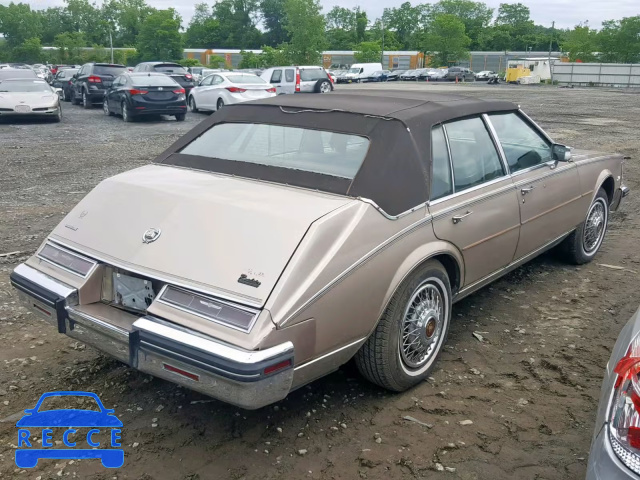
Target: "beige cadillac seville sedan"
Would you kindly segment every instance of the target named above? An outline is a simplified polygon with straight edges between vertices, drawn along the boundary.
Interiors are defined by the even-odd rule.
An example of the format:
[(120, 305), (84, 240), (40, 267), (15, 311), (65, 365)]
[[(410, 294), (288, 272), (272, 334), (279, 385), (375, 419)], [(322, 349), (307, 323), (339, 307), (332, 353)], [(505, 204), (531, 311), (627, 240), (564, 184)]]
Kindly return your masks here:
[(572, 150), (555, 142), (513, 103), (452, 96), (368, 91), (362, 94), (290, 95), (225, 107), (192, 130), (150, 164), (103, 181), (65, 217), (29, 260), (15, 269), (10, 279), (28, 307), (65, 334), (95, 347), (137, 369), (250, 410), (281, 400), (291, 391), (334, 370), (354, 357), (363, 376), (392, 392), (405, 390), (428, 376), (446, 340), (452, 316), (452, 304), (546, 250), (558, 245), (567, 261), (578, 264), (593, 260), (604, 238), (609, 216), (626, 194), (621, 155)]

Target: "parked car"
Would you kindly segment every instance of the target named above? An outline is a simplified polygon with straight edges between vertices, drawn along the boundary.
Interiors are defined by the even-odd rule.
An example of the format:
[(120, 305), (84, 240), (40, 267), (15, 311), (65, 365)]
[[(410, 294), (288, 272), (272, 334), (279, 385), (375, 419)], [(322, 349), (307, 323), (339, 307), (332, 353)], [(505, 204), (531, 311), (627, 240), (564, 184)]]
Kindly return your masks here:
[(0, 81), (7, 79), (33, 79), (37, 80), (38, 78), (34, 71), (30, 69), (17, 69), (10, 67), (0, 69)]
[(439, 73), (439, 69), (433, 68), (425, 68), (418, 71), (418, 77), (417, 79), (421, 81), (431, 81), (431, 79)]
[(324, 68), (315, 66), (292, 66), (290, 67), (274, 67), (264, 70), (260, 77), (265, 81), (275, 87), (277, 94), (312, 93), (330, 93), (333, 89), (333, 81)]
[(61, 90), (61, 99), (64, 101), (70, 101), (71, 95), (71, 91), (75, 80), (74, 76), (80, 69), (61, 69), (63, 70), (58, 70), (58, 72), (54, 78), (52, 84), (53, 87)]
[(485, 71), (487, 70), (479, 72), (475, 75), (476, 80), (480, 81), (481, 80), (488, 80), (492, 78), (497, 78), (498, 74), (496, 72), (490, 71)]
[(443, 81), (445, 80), (447, 75), (448, 75), (448, 69), (438, 68), (440, 69), (435, 69), (429, 76), (429, 81)]
[(367, 77), (366, 81), (369, 82), (384, 82), (388, 81), (389, 75), (391, 72), (388, 70), (380, 70), (372, 73)]
[(405, 81), (416, 80), (417, 76), (417, 71), (416, 69), (406, 70), (403, 74), (400, 75), (400, 79), (401, 81)]
[(387, 81), (397, 81), (399, 80), (401, 75), (407, 71), (405, 70), (392, 70), (388, 75)]
[(610, 210), (617, 209), (625, 192), (621, 155), (575, 150), (556, 143), (513, 103), (422, 92), (354, 93), (327, 95), (287, 95), (227, 106), (178, 140), (152, 163), (103, 181), (72, 209), (31, 257), (10, 274), (11, 282), (28, 308), (67, 335), (102, 350), (137, 369), (245, 408), (258, 408), (283, 399), (290, 391), (336, 369), (353, 357), (363, 376), (390, 391), (403, 391), (427, 379), (446, 340), (452, 317), (452, 304), (558, 244), (567, 262), (581, 265), (595, 258), (605, 236)]
[(110, 88), (114, 78), (123, 73), (126, 69), (125, 65), (102, 63), (88, 63), (83, 65), (75, 75), (70, 94), (70, 100), (73, 105), (77, 105), (81, 104), (86, 109), (92, 108), (93, 104), (102, 104), (104, 100), (104, 95), (107, 89)]
[(335, 77), (335, 83), (348, 83), (347, 77), (346, 77), (348, 70), (341, 70), (339, 71), (335, 71), (333, 72)]
[(171, 77), (183, 88), (184, 88), (187, 95), (196, 84), (193, 79), (192, 74), (187, 71), (184, 67), (176, 63), (164, 62), (146, 62), (138, 64), (134, 69), (133, 72), (144, 72), (151, 73), (155, 72), (164, 74)]
[(354, 64), (350, 67), (345, 76), (347, 83), (359, 83), (367, 80), (368, 77), (375, 72), (383, 70), (381, 63), (361, 63), (359, 64)]
[(442, 80), (455, 81), (475, 81), (475, 75), (470, 69), (461, 67), (450, 67), (447, 71)]
[(0, 118), (11, 117), (24, 117), (49, 118), (56, 122), (60, 122), (62, 118), (62, 112), (59, 97), (53, 88), (45, 81), (41, 79), (18, 78), (0, 79)]
[(586, 480), (640, 480), (640, 386), (638, 382), (640, 370), (640, 308), (626, 324), (619, 335), (606, 368), (605, 377), (602, 386), (586, 476)]
[(191, 91), (188, 101), (190, 109), (194, 112), (201, 110), (213, 111), (220, 110), (223, 106), (276, 96), (276, 89), (273, 85), (268, 83), (262, 78), (252, 74), (231, 72), (221, 72), (207, 77), (195, 88)]
[(177, 121), (184, 121), (186, 117), (187, 105), (185, 90), (170, 76), (160, 73), (132, 73), (126, 72), (116, 78), (105, 94), (105, 100), (103, 104), (104, 115), (110, 116), (120, 114), (125, 122), (131, 122), (138, 116), (159, 115), (167, 115), (174, 116)]
[(192, 76), (194, 84), (196, 85), (204, 78), (209, 75), (213, 73), (222, 72), (226, 70), (220, 69), (215, 69), (204, 67), (190, 67), (186, 69)]

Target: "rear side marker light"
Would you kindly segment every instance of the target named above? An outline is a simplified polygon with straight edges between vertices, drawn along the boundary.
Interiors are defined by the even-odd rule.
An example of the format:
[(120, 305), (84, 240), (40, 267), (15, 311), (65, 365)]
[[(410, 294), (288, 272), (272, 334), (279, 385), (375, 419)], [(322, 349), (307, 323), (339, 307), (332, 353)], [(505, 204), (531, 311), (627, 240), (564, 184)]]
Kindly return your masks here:
[(45, 314), (50, 317), (51, 315), (51, 313), (45, 309), (41, 307), (34, 303), (33, 306), (35, 308), (39, 311)]
[(198, 382), (200, 381), (200, 376), (196, 374), (191, 373), (174, 366), (164, 363), (163, 364), (163, 369), (168, 371), (185, 377)]
[(268, 375), (272, 374), (289, 367), (291, 366), (291, 361), (290, 359), (278, 363), (274, 365), (269, 366), (264, 369), (264, 375)]

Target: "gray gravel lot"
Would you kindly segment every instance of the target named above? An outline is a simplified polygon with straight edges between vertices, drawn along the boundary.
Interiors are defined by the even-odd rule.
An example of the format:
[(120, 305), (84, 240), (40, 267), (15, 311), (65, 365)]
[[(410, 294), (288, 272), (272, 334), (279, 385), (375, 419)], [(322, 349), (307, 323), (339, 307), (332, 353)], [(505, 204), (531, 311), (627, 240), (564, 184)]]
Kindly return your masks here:
[[(28, 256), (83, 195), (104, 178), (144, 164), (207, 116), (189, 113), (186, 122), (147, 120), (130, 124), (103, 115), (101, 109), (87, 110), (66, 104), (62, 124), (0, 122), (0, 253), (18, 251), (22, 253), (0, 259), (0, 466), (0, 478), (118, 478), (141, 479), (387, 479), (581, 479), (584, 475), (604, 366), (620, 329), (639, 305), (640, 183), (639, 94), (635, 92), (547, 87), (387, 83), (379, 85), (338, 86), (342, 89), (409, 89), (459, 93), (515, 101), (559, 142), (582, 148), (621, 152), (632, 157), (625, 170), (632, 196), (614, 217), (597, 261), (577, 269), (558, 262), (552, 254), (544, 255), (456, 305), (448, 346), (429, 381), (403, 394), (388, 394), (362, 380), (351, 365), (296, 392), (277, 405), (248, 413), (136, 372), (52, 330), (18, 306), (7, 275)], [(20, 475), (13, 462), (17, 417), (46, 390), (94, 390), (123, 422), (124, 468), (106, 472), (97, 461), (41, 461), (33, 471)], [(618, 265), (628, 270), (617, 271), (598, 264)], [(474, 331), (482, 332), (484, 343), (471, 336)], [(406, 419), (407, 415), (432, 426), (427, 427)]]

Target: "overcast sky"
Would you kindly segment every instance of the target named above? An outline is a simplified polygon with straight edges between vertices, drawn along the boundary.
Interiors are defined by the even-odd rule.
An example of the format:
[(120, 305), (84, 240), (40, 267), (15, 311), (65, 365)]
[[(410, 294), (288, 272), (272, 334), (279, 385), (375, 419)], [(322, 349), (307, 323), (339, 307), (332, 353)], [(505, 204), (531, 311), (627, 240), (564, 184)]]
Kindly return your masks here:
[[(555, 20), (557, 27), (567, 28), (588, 20), (590, 27), (599, 28), (603, 20), (618, 19), (629, 16), (640, 15), (640, 0), (518, 0), (530, 7), (532, 20), (537, 24), (551, 26), (551, 22)], [(385, 7), (397, 7), (406, 0), (320, 0), (326, 14), (336, 3), (341, 6), (351, 8), (359, 5), (365, 9), (371, 19), (379, 17)], [(177, 9), (182, 16), (186, 27), (192, 15), (195, 4), (205, 0), (146, 0), (149, 5), (160, 9), (172, 7)], [(26, 2), (37, 8), (44, 8), (63, 4), (63, 0), (14, 0)], [(487, 5), (496, 9), (507, 0), (484, 0)], [(8, 4), (11, 0), (0, 0), (0, 4)], [(421, 1), (412, 1), (414, 5)], [(216, 2), (209, 0), (210, 5)]]

